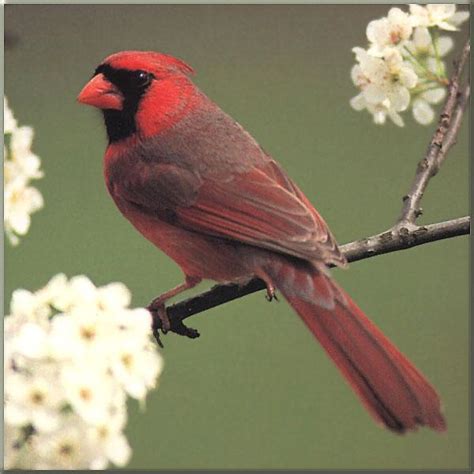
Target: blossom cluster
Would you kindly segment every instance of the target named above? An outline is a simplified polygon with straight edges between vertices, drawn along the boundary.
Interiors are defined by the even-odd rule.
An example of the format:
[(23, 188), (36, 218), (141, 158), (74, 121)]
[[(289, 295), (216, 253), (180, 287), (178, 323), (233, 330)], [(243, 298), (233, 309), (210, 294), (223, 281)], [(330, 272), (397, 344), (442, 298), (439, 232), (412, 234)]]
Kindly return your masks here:
[(41, 163), (39, 157), (31, 151), (31, 147), (33, 139), (33, 128), (26, 126), (18, 126), (5, 97), (4, 102), (4, 218), (4, 226), (6, 234), (13, 245), (18, 245), (20, 236), (24, 236), (28, 232), (30, 225), (30, 215), (44, 206), (41, 193), (34, 187), (30, 185), (31, 180), (42, 178), (43, 174), (40, 168)]
[(435, 114), (432, 105), (440, 103), (445, 96), (448, 82), (445, 65), (442, 59), (453, 49), (453, 39), (447, 35), (440, 36), (440, 30), (456, 31), (461, 23), (467, 20), (470, 13), (466, 11), (456, 12), (456, 4), (429, 4), (425, 5), (411, 4), (408, 13), (396, 7), (390, 9), (387, 16), (370, 22), (367, 27), (366, 34), (369, 44), (367, 50), (360, 47), (353, 48), (357, 63), (351, 70), (351, 76), (354, 84), (361, 92), (350, 100), (350, 104), (356, 110), (366, 110), (373, 115), (373, 119), (376, 124), (384, 124), (388, 116), (397, 126), (404, 126), (404, 121), (400, 114), (411, 106), (414, 119), (420, 124), (427, 125), (433, 121)]
[(4, 408), (5, 432), (5, 468), (36, 469), (105, 469), (110, 462), (118, 466), (124, 466), (130, 458), (131, 450), (123, 431), (127, 418), (126, 405), (127, 395), (144, 403), (147, 392), (156, 385), (164, 363), (150, 337), (151, 314), (143, 308), (130, 309), (130, 292), (122, 283), (113, 283), (97, 288), (86, 276), (77, 276), (68, 280), (63, 273), (52, 278), (45, 287), (35, 292), (19, 289), (12, 294), (10, 314), (4, 320), (5, 349), (4, 354), (5, 403)]

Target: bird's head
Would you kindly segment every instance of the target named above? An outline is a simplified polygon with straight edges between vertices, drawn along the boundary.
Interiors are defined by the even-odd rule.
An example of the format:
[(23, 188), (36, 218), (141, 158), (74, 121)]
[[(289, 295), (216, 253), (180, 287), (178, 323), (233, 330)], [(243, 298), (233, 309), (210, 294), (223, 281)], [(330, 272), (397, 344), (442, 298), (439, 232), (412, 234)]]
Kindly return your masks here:
[(103, 112), (110, 142), (116, 142), (134, 135), (145, 137), (156, 135), (160, 131), (177, 122), (192, 103), (196, 101), (197, 90), (188, 77), (194, 70), (182, 61), (166, 54), (141, 51), (124, 51), (109, 56), (97, 67), (91, 80), (87, 83), (78, 96), (78, 102), (100, 108)]

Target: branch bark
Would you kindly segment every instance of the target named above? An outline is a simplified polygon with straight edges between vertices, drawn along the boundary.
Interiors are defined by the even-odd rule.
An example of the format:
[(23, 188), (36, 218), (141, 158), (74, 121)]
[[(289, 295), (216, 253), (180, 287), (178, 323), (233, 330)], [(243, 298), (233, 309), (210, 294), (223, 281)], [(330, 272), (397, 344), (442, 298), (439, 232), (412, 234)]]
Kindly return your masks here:
[[(422, 213), (420, 205), (424, 193), (430, 181), (438, 172), (445, 160), (448, 152), (455, 143), (460, 129), (464, 112), (470, 96), (469, 79), (463, 89), (460, 83), (462, 74), (470, 53), (470, 43), (468, 39), (459, 58), (455, 63), (453, 74), (449, 82), (447, 97), (437, 126), (424, 156), (417, 166), (416, 174), (409, 192), (403, 199), (404, 202), (401, 215), (393, 227), (384, 232), (340, 246), (349, 263), (383, 254), (410, 248), (432, 242), (470, 233), (470, 216), (428, 225), (416, 225), (416, 220)], [(256, 278), (243, 285), (232, 284), (218, 285), (207, 291), (168, 307), (167, 313), (171, 326), (170, 331), (193, 338), (199, 336), (199, 332), (184, 325), (183, 320), (191, 316), (252, 293), (265, 289), (265, 283), (261, 280)], [(158, 318), (154, 318), (153, 332), (160, 344), (159, 336), (160, 322)]]
[(385, 232), (341, 246), (340, 249), (345, 255), (349, 262), (353, 262), (364, 259), (417, 246), (436, 241), (463, 235), (470, 233), (470, 216), (460, 218), (434, 224), (411, 227), (397, 226)]

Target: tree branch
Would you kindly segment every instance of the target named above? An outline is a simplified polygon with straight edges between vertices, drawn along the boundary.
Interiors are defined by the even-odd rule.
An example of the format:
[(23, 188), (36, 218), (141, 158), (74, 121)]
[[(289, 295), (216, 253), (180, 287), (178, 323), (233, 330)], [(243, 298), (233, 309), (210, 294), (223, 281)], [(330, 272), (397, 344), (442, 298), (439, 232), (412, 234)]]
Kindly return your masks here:
[(470, 233), (470, 216), (460, 218), (434, 224), (411, 227), (397, 226), (382, 233), (341, 246), (340, 248), (349, 262), (354, 262), (360, 260), (417, 246), (436, 241), (463, 235)]
[(398, 221), (399, 225), (408, 224), (414, 224), (416, 220), (422, 213), (420, 203), (430, 179), (437, 174), (447, 155), (447, 152), (455, 142), (460, 126), (463, 113), (471, 91), (468, 84), (463, 93), (459, 95), (460, 85), (460, 79), (470, 53), (470, 41), (467, 40), (460, 57), (455, 63), (454, 71), (448, 86), (447, 98), (440, 116), (437, 128), (430, 142), (424, 157), (418, 164), (414, 180), (408, 194), (403, 197), (404, 204)]
[[(416, 226), (410, 229), (403, 227), (397, 227), (376, 235), (346, 244), (340, 247), (342, 252), (350, 263), (383, 254), (397, 251), (436, 241), (470, 233), (470, 217), (466, 216), (461, 218), (439, 223), (421, 226)], [(179, 329), (180, 322), (191, 316), (236, 299), (264, 289), (265, 285), (263, 281), (256, 278), (243, 285), (232, 284), (218, 285), (203, 293), (167, 307), (167, 313), (171, 323), (171, 330), (183, 334)]]
[(450, 128), (446, 134), (444, 142), (442, 149), (440, 149), (437, 160), (438, 161), (437, 166), (439, 170), (439, 168), (446, 157), (446, 155), (452, 146), (456, 143), (459, 130), (461, 125), (464, 112), (466, 106), (469, 102), (470, 93), (470, 89), (469, 78), (467, 84), (464, 89), (462, 93), (460, 93), (456, 107), (453, 113), (452, 119), (452, 123)]
[[(456, 142), (465, 108), (470, 96), (469, 80), (461, 92), (460, 79), (470, 53), (470, 43), (468, 39), (459, 59), (455, 64), (454, 71), (449, 83), (447, 97), (437, 126), (424, 156), (417, 166), (415, 177), (409, 192), (403, 199), (404, 203), (401, 215), (393, 227), (382, 233), (343, 245), (340, 249), (350, 263), (383, 254), (401, 250), (436, 241), (470, 233), (470, 216), (428, 225), (416, 226), (416, 220), (422, 213), (420, 206), (421, 200), (431, 178), (435, 176), (446, 158), (448, 151)], [(170, 331), (193, 338), (199, 336), (198, 332), (183, 325), (183, 319), (241, 297), (265, 289), (263, 280), (256, 278), (243, 285), (234, 284), (216, 285), (212, 289), (168, 307), (167, 313), (171, 326)], [(154, 317), (153, 332), (159, 343), (160, 319)]]

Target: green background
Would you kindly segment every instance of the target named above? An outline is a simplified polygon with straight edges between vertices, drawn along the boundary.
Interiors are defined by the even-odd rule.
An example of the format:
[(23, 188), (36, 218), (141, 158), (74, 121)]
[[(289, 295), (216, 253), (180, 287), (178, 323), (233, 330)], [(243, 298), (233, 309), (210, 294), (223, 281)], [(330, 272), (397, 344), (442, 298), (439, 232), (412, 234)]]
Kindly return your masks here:
[[(106, 137), (98, 111), (76, 104), (76, 95), (102, 59), (110, 53), (125, 49), (152, 49), (176, 55), (195, 67), (197, 84), (256, 137), (298, 183), (327, 220), (340, 244), (385, 230), (398, 216), (401, 204), (434, 127), (417, 126), (407, 113), (406, 128), (374, 126), (369, 115), (351, 110), (348, 101), (356, 92), (348, 75), (354, 60), (351, 47), (365, 44), (365, 27), (370, 20), (386, 14), (388, 6), (245, 5), (235, 6), (6, 5), (5, 29), (17, 37), (17, 43), (5, 54), (5, 91), (18, 120), (35, 128), (34, 150), (41, 156), (46, 178), (36, 182), (45, 199), (45, 208), (33, 216), (31, 230), (17, 249), (6, 245), (6, 303), (15, 288), (37, 289), (56, 273), (87, 274), (98, 285), (121, 280), (133, 291), (133, 306), (143, 306), (157, 294), (182, 281), (179, 268), (144, 239), (122, 218), (107, 194), (102, 177), (102, 158)], [(165, 369), (158, 389), (150, 394), (145, 413), (132, 401), (127, 433), (134, 452), (130, 467), (147, 469), (178, 468), (467, 468), (468, 459), (468, 237), (461, 237), (355, 263), (348, 271), (334, 270), (334, 275), (361, 306), (434, 383), (444, 402), (449, 429), (443, 436), (426, 430), (400, 438), (375, 425), (307, 330), (284, 302), (268, 304), (262, 292), (194, 317), (191, 325), (199, 329), (202, 337), (193, 341), (174, 335), (165, 336)], [(423, 202), (425, 213), (419, 222), (433, 222), (468, 214), (468, 126), (466, 117), (458, 143), (438, 176), (432, 181)], [(467, 35), (466, 29), (454, 35), (458, 49)]]

